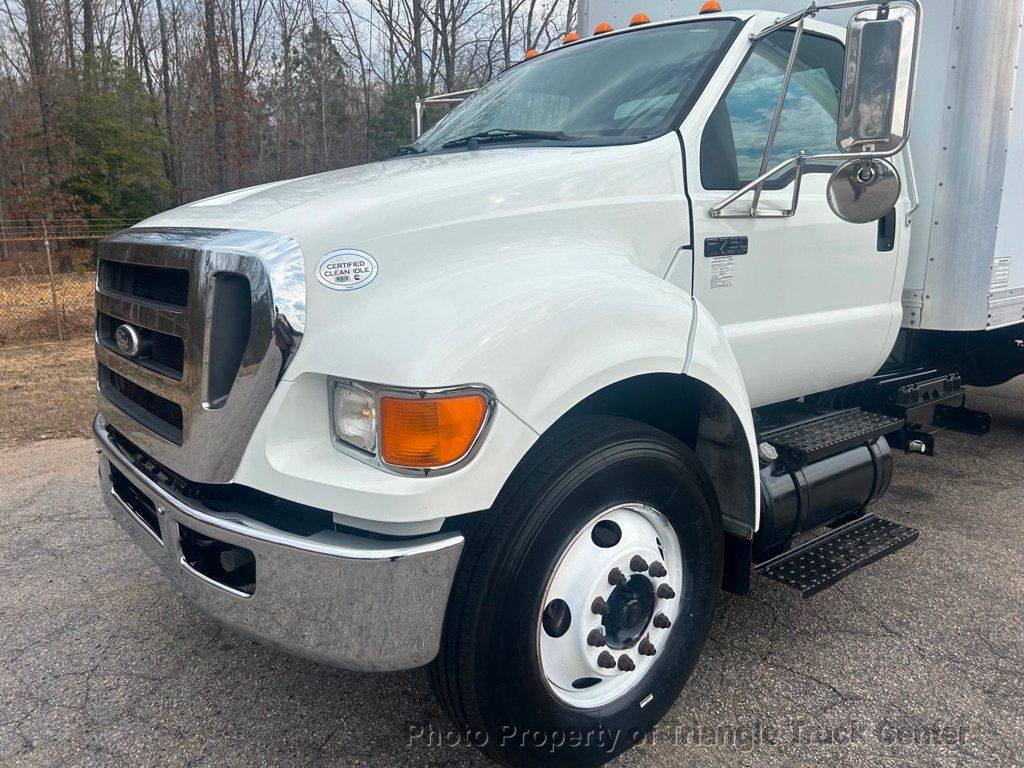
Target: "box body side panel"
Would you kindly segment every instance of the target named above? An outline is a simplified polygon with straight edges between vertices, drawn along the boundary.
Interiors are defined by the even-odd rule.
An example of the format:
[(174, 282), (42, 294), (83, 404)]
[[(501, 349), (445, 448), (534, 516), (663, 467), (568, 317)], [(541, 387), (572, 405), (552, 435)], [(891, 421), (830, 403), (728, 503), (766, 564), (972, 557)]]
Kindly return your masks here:
[(1011, 140), (1008, 150), (1002, 189), (1002, 196), (991, 279), (987, 326), (994, 327), (1024, 322), (1024, 42), (1019, 42), (1018, 47), (1015, 74), (1016, 75), (1010, 132)]
[[(907, 289), (920, 288), (921, 327), (934, 330), (969, 331), (993, 327), (989, 310), (1000, 218), (1011, 214), (1012, 203), (1004, 199), (1003, 186), (1011, 152), (1019, 152), (1024, 137), (1011, 131), (1021, 29), (1020, 24), (1024, 0), (1012, 0), (997, 4), (979, 4), (956, 0), (951, 17), (952, 25), (945, 49), (929, 32), (929, 20), (934, 31), (945, 19), (933, 10), (925, 21), (925, 58), (911, 145), (917, 167), (921, 206), (914, 221)], [(935, 74), (943, 53), (947, 59), (944, 78)], [(945, 79), (942, 102), (935, 100)], [(936, 120), (941, 125), (935, 142)], [(934, 156), (934, 177), (929, 163)]]

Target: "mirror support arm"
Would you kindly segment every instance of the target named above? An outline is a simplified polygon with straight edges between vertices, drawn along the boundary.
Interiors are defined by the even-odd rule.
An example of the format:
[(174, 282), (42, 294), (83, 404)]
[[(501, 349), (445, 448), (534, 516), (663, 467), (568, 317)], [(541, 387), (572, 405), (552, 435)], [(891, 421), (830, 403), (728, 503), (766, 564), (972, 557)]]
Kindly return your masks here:
[[(798, 156), (788, 159), (769, 169), (725, 199), (709, 208), (709, 214), (712, 218), (787, 217), (791, 216), (796, 212), (802, 178), (808, 157), (805, 152), (801, 151)], [(790, 166), (795, 166), (795, 173), (791, 206), (787, 209), (780, 209), (758, 210), (754, 204), (750, 208), (731, 211), (724, 210), (730, 205), (753, 190), (759, 190), (768, 179), (784, 170)], [(813, 156), (812, 159), (832, 156)]]
[(818, 5), (816, 1), (812, 0), (808, 8), (786, 16), (771, 26), (759, 32), (750, 34), (750, 41), (755, 42), (775, 32), (807, 17), (816, 16), (820, 11), (833, 10), (838, 10), (869, 5), (877, 5), (881, 7), (887, 7), (891, 0), (840, 0), (822, 5)]
[[(861, 159), (882, 159), (890, 157), (904, 149), (906, 145), (905, 141), (893, 151), (876, 151), (852, 153), (840, 153), (809, 155), (802, 151), (795, 157), (786, 159), (732, 193), (724, 199), (708, 208), (709, 217), (716, 218), (785, 217), (792, 216), (796, 210), (801, 180), (807, 164), (811, 162), (838, 162)], [(728, 211), (727, 207), (765, 183), (768, 179), (782, 172), (791, 166), (795, 166), (793, 200), (789, 209), (769, 209), (753, 211), (749, 207)]]
[[(774, 145), (791, 79), (804, 27), (805, 16), (801, 16), (797, 24), (780, 89), (768, 135), (758, 175), (761, 176), (766, 172)], [(750, 210), (752, 216), (756, 216), (761, 194), (763, 187), (763, 183), (755, 187)]]
[[(884, 151), (866, 151), (815, 155), (809, 156), (803, 151), (771, 168), (767, 168), (779, 125), (787, 91), (795, 65), (795, 61), (806, 18), (816, 16), (820, 11), (842, 9), (874, 5), (887, 10), (893, 0), (839, 0), (819, 6), (816, 0), (811, 0), (810, 5), (805, 9), (782, 18), (774, 24), (748, 37), (753, 44), (776, 31), (796, 23), (797, 27), (783, 79), (782, 87), (775, 109), (758, 177), (731, 194), (723, 200), (709, 207), (708, 213), (711, 218), (742, 217), (790, 217), (796, 212), (802, 176), (809, 161), (829, 162), (893, 157), (907, 147), (907, 135), (903, 136), (898, 146)], [(794, 190), (789, 209), (759, 209), (760, 196), (767, 180), (791, 166), (795, 166)], [(754, 192), (750, 207), (728, 211), (727, 207), (752, 191)], [(921, 15), (921, 0), (898, 0), (915, 8), (918, 19)], [(915, 61), (920, 44), (920, 23), (915, 31), (914, 52)]]

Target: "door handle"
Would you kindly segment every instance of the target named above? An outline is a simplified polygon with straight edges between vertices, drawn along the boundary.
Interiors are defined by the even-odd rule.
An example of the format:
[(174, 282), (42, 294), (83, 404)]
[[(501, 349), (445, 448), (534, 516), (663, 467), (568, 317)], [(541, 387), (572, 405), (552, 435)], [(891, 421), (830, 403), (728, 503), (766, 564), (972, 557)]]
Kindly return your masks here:
[(878, 220), (877, 249), (880, 252), (891, 252), (895, 246), (896, 220), (896, 211), (894, 207), (890, 212)]

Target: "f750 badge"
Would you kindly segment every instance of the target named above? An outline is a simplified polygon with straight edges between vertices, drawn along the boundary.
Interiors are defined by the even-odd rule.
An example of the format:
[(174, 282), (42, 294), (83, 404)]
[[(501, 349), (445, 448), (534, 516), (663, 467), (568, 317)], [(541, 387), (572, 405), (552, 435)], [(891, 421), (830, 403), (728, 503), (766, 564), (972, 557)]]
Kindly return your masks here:
[(316, 274), (318, 281), (325, 286), (333, 290), (352, 290), (360, 288), (371, 282), (376, 276), (378, 272), (378, 265), (374, 258), (365, 252), (352, 249), (341, 249), (329, 253), (323, 257), (319, 263)]

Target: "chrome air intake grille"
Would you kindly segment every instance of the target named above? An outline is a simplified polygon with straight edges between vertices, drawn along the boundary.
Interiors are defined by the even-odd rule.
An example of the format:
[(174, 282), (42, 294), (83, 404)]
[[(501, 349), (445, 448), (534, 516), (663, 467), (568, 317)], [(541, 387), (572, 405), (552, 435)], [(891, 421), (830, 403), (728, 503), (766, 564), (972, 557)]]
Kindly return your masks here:
[(305, 320), (304, 273), (301, 253), (292, 239), (271, 233), (201, 229), (136, 229), (125, 230), (100, 244), (98, 251), (96, 348), (100, 410), (105, 420), (158, 462), (191, 481), (211, 483), (230, 482), (252, 430), (298, 344)]
[(187, 305), (189, 281), (189, 274), (187, 270), (161, 266), (159, 267), (108, 260), (103, 260), (98, 263), (97, 280), (99, 289), (108, 294), (124, 296), (156, 304), (182, 308)]
[(100, 393), (127, 414), (156, 434), (177, 445), (181, 445), (183, 440), (183, 412), (181, 406), (154, 393), (140, 386), (100, 364), (98, 368), (98, 380)]

